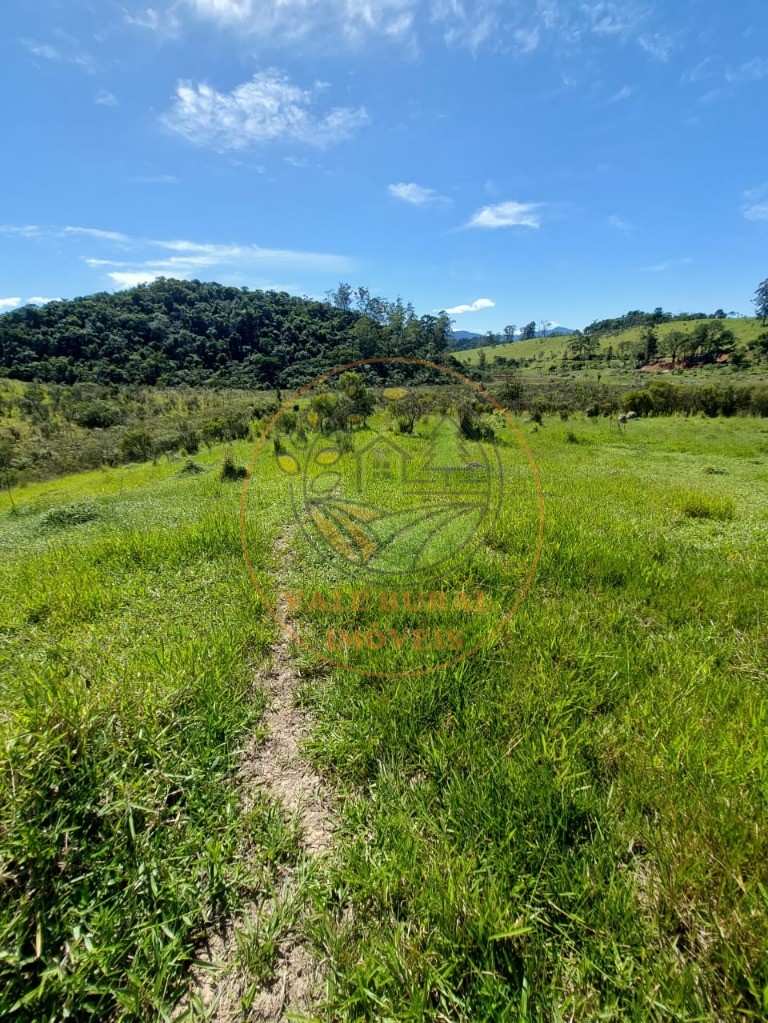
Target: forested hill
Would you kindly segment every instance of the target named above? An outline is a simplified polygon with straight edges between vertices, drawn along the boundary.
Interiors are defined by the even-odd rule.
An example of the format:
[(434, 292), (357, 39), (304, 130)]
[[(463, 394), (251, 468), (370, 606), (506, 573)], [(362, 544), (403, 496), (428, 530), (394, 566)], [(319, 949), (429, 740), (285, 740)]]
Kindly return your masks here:
[(434, 360), (448, 349), (449, 322), (446, 317), (416, 316), (412, 306), (371, 297), (363, 287), (357, 291), (359, 311), (278, 292), (251, 291), (212, 283), (162, 279), (115, 294), (106, 293), (22, 309), (0, 316), (0, 374), (22, 380), (65, 383), (90, 382), (105, 384), (256, 386), (297, 386), (336, 366), (364, 358), (393, 355)]

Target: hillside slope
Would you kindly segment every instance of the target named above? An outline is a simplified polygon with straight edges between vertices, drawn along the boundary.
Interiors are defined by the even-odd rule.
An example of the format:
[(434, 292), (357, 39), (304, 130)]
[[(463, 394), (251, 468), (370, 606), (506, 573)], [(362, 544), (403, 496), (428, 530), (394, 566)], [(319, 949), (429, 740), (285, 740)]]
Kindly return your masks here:
[(247, 387), (300, 385), (339, 365), (374, 356), (392, 355), (431, 359), (448, 349), (448, 319), (431, 316), (416, 317), (410, 307), (373, 298), (365, 312), (344, 310), (333, 305), (280, 292), (251, 291), (212, 283), (162, 279), (115, 294), (102, 293), (86, 297), (31, 306), (0, 316), (0, 375), (26, 381), (173, 386), (181, 384)]
[[(480, 357), (480, 352), (484, 352), (489, 363), (497, 356), (509, 359), (533, 359), (541, 355), (552, 360), (561, 359), (572, 338), (566, 337), (553, 337), (478, 348), (457, 354), (457, 358), (466, 365), (476, 364)], [(767, 329), (756, 317), (725, 320), (726, 325), (735, 335), (737, 349), (743, 350)], [(617, 354), (623, 345), (638, 342), (642, 328), (635, 327), (613, 334), (603, 335), (599, 340), (601, 353), (605, 353), (610, 347)], [(659, 325), (655, 328), (660, 344), (671, 331), (678, 330), (684, 334), (692, 333), (699, 324), (711, 324), (713, 320), (702, 319), (686, 321), (676, 321)]]

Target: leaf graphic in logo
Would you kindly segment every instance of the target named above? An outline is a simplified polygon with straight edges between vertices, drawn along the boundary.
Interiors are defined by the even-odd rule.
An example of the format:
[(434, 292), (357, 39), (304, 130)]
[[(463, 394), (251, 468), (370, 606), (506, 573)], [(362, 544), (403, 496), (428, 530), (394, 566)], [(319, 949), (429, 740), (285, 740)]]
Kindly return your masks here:
[(283, 472), (289, 475), (296, 475), (299, 471), (299, 466), (295, 459), (289, 455), (282, 454), (278, 457), (277, 461), (280, 468)]
[(316, 459), (317, 463), (323, 466), (329, 466), (334, 464), (340, 458), (340, 452), (334, 448), (326, 448), (318, 453)]
[(315, 504), (310, 507), (310, 515), (321, 534), (330, 545), (350, 561), (357, 562), (367, 562), (376, 554), (379, 548), (378, 539), (364, 524), (378, 519), (382, 516), (376, 509), (352, 503), (326, 501), (321, 505)]

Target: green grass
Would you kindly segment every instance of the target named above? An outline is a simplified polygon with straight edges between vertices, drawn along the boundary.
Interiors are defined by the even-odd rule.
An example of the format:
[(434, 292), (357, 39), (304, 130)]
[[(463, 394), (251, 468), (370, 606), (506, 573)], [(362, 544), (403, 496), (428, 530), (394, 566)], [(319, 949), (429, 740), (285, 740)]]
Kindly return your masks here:
[[(584, 444), (569, 444), (566, 425), (547, 426), (529, 437), (541, 469), (548, 510), (543, 558), (534, 588), (502, 642), (455, 669), (420, 678), (378, 681), (336, 671), (330, 685), (307, 691), (319, 722), (311, 749), (345, 792), (338, 861), (329, 883), (337, 910), (319, 901), (314, 938), (331, 958), (332, 992), (326, 1012), (332, 1020), (762, 1019), (768, 1008), (766, 796), (766, 575), (768, 435), (760, 422), (653, 421), (622, 438), (606, 424), (578, 421)], [(716, 508), (731, 501), (733, 515), (691, 519), (685, 511), (692, 490)], [(496, 562), (500, 576), (514, 568), (515, 536), (506, 536), (509, 561)], [(707, 474), (713, 463), (728, 475)]]
[[(530, 360), (540, 358), (548, 362), (560, 360), (569, 347), (569, 336), (548, 337), (465, 350), (455, 354), (458, 359), (468, 365), (476, 365), (482, 350), (490, 363), (496, 355), (509, 358)], [(726, 321), (728, 327), (735, 335), (737, 348), (743, 349), (766, 329), (757, 318), (745, 317)], [(636, 327), (615, 334), (605, 335), (600, 338), (602, 352), (610, 346), (616, 353), (623, 342), (638, 342), (643, 328)], [(678, 330), (684, 333), (691, 333), (699, 323), (711, 323), (708, 319), (664, 323), (657, 326), (656, 331), (660, 341), (673, 331)]]
[[(451, 669), (413, 678), (381, 679), (328, 668), (307, 652), (295, 652), (316, 724), (308, 752), (336, 784), (340, 819), (332, 860), (300, 883), (297, 899), (240, 928), (236, 955), (256, 983), (273, 975), (280, 934), (299, 922), (328, 964), (330, 988), (319, 1018), (344, 1021), (759, 1020), (768, 1014), (767, 690), (768, 431), (762, 419), (659, 418), (634, 421), (620, 434), (614, 423), (577, 417), (521, 426), (540, 468), (546, 508), (545, 539), (535, 585), (499, 641)], [(250, 674), (273, 634), (244, 571), (237, 532), (239, 485), (219, 480), (222, 450), (195, 458), (207, 472), (180, 476), (181, 463), (127, 467), (17, 489), (18, 514), (0, 497), (3, 712), (0, 944), (0, 1015), (12, 1019), (156, 1019), (178, 996), (184, 969), (205, 926), (255, 892), (272, 893), (275, 865), (296, 856), (294, 825), (268, 803), (243, 820), (231, 780), (242, 735), (258, 724), (260, 705)], [(260, 474), (248, 522), (252, 561), (278, 582), (335, 578), (305, 543), (290, 568), (269, 547), (291, 520), (275, 464)], [(495, 587), (515, 586), (526, 542), (512, 491), (475, 567)], [(500, 455), (512, 480), (517, 460), (512, 434), (501, 431)], [(78, 501), (98, 512), (88, 522), (67, 520)], [(246, 462), (246, 444), (233, 446), (236, 463)]]
[[(262, 704), (252, 676), (273, 632), (243, 572), (237, 521), (238, 489), (218, 482), (214, 473), (179, 477), (177, 466), (121, 468), (18, 489), (16, 514), (0, 511), (0, 567), (2, 712), (0, 718), (0, 1017), (13, 1020), (104, 1019), (155, 1019), (174, 1005), (185, 982), (185, 970), (207, 925), (238, 907), (246, 895), (267, 885), (280, 858), (279, 814), (254, 831), (254, 820), (241, 820), (233, 775), (245, 730), (257, 728)], [(239, 850), (255, 834), (260, 845), (273, 851), (268, 858), (242, 858)]]

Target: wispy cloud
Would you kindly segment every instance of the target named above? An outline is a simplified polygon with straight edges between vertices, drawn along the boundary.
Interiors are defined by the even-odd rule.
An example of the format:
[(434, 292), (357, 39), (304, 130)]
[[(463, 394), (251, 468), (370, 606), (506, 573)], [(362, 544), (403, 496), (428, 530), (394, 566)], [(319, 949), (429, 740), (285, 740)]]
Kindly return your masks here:
[(37, 225), (0, 225), (0, 234), (11, 236), (26, 238), (34, 238), (38, 237), (43, 233), (43, 229)]
[(118, 289), (125, 289), (134, 287), (140, 284), (149, 283), (164, 276), (162, 272), (146, 271), (114, 271), (107, 274), (109, 278)]
[(413, 205), (423, 205), (433, 203), (447, 203), (451, 201), (433, 189), (421, 186), (415, 183), (399, 183), (388, 185), (388, 192), (393, 197)]
[(585, 45), (590, 38), (606, 44), (636, 41), (653, 59), (666, 60), (674, 45), (652, 5), (638, 0), (530, 0), (513, 4), (508, 0), (276, 0), (165, 0), (161, 7), (148, 7), (125, 16), (129, 23), (154, 33), (179, 34), (190, 20), (205, 21), (220, 29), (254, 37), (295, 49), (299, 44), (336, 52), (341, 46), (358, 47), (373, 37), (390, 40), (408, 53), (418, 52), (422, 43), (439, 38), (449, 48), (500, 50), (523, 57), (546, 45), (566, 47), (572, 51)]
[(109, 107), (114, 107), (119, 105), (119, 100), (110, 92), (103, 87), (96, 96), (94, 100), (94, 104)]
[(277, 142), (296, 142), (320, 147), (349, 138), (370, 120), (364, 108), (335, 107), (319, 115), (313, 112), (316, 96), (322, 88), (304, 89), (291, 82), (285, 73), (271, 69), (255, 74), (251, 80), (226, 93), (220, 92), (206, 83), (178, 82), (173, 108), (162, 118), (167, 127), (196, 145), (211, 145), (223, 149), (243, 149), (250, 145)]
[(657, 60), (663, 63), (669, 60), (675, 48), (675, 44), (672, 38), (664, 33), (656, 32), (643, 33), (639, 35), (638, 42), (642, 49), (652, 57)]
[(745, 219), (752, 221), (759, 221), (768, 220), (768, 182), (758, 186), (745, 190), (743, 194), (744, 203), (742, 207), (742, 213)]
[(64, 36), (59, 44), (55, 46), (49, 43), (43, 43), (29, 39), (22, 40), (23, 44), (32, 56), (50, 62), (73, 65), (90, 74), (95, 73), (97, 69), (96, 61), (93, 56), (79, 48), (76, 42)]
[(129, 179), (131, 183), (146, 185), (175, 185), (180, 181), (175, 175), (169, 174), (156, 174), (154, 175), (139, 175)]
[(735, 67), (731, 67), (727, 68), (724, 74), (725, 80), (732, 84), (738, 85), (762, 81), (768, 77), (768, 58), (764, 57), (755, 57), (742, 63)]
[(76, 235), (88, 237), (105, 241), (110, 241), (122, 243), (129, 243), (132, 239), (123, 233), (98, 229), (76, 226), (68, 226), (63, 229), (64, 235)]
[(631, 86), (625, 85), (617, 91), (608, 99), (608, 103), (612, 104), (621, 102), (631, 97), (635, 93), (635, 89)]
[(447, 309), (444, 311), (451, 315), (460, 315), (495, 307), (495, 302), (487, 298), (480, 298), (468, 304), (461, 304)]
[(467, 224), (468, 227), (489, 228), (523, 227), (534, 228), (540, 228), (540, 216), (537, 211), (541, 208), (542, 203), (523, 203), (515, 201), (507, 201), (499, 204), (486, 206), (477, 211)]
[(44, 305), (56, 301), (61, 301), (60, 297), (50, 297), (34, 296), (27, 299), (28, 304), (39, 305)]
[(155, 239), (130, 236), (121, 232), (89, 227), (70, 226), (62, 228), (0, 226), (0, 234), (42, 241), (46, 239), (59, 242), (63, 239), (79, 240), (81, 245), (90, 242), (99, 248), (92, 254), (86, 252), (81, 257), (87, 266), (102, 273), (117, 286), (126, 287), (163, 276), (183, 278), (207, 272), (221, 276), (260, 273), (277, 270), (292, 270), (304, 273), (335, 274), (355, 271), (357, 263), (344, 255), (309, 251), (268, 248), (253, 244), (203, 242), (186, 239)]
[(9, 297), (5, 298), (0, 298), (0, 312), (10, 310), (15, 308), (21, 304), (22, 300), (20, 297)]
[(664, 261), (657, 264), (641, 268), (641, 272), (656, 273), (662, 273), (680, 267), (692, 264), (695, 261), (689, 257)]
[(633, 225), (626, 221), (618, 215), (611, 215), (608, 219), (609, 224), (617, 230), (627, 233), (631, 232), (633, 229)]

